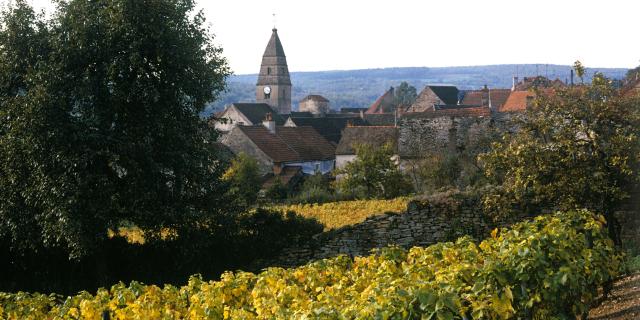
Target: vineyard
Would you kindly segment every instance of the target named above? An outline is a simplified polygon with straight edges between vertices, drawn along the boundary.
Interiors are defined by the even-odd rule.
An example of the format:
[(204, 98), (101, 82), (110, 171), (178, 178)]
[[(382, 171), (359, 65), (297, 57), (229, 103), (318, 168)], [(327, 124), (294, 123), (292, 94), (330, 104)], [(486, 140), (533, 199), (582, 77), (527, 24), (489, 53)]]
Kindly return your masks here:
[(323, 224), (326, 230), (363, 222), (367, 217), (387, 212), (404, 212), (410, 199), (406, 197), (400, 197), (395, 199), (385, 200), (362, 200), (342, 201), (319, 204), (307, 204), (285, 205), (274, 206), (273, 209), (284, 211), (293, 211), (302, 216), (309, 218), (314, 218)]
[(192, 276), (182, 288), (147, 286), (134, 282), (128, 286), (118, 284), (108, 289), (101, 289), (94, 295), (84, 292), (72, 297), (24, 293), (10, 294), (0, 293), (0, 319), (98, 319), (108, 314), (111, 319), (179, 319), (430, 319), (534, 319), (573, 318), (587, 310), (599, 287), (617, 275), (622, 260), (606, 235), (603, 218), (583, 210), (538, 217), (532, 221), (517, 224), (509, 229), (494, 230), (491, 237), (478, 244), (465, 237), (454, 242), (440, 243), (426, 248), (416, 247), (409, 250), (393, 247), (382, 249), (366, 257), (351, 258), (344, 256), (314, 262), (295, 269), (270, 268), (257, 275), (245, 272), (225, 273), (220, 281), (204, 281), (198, 276)]

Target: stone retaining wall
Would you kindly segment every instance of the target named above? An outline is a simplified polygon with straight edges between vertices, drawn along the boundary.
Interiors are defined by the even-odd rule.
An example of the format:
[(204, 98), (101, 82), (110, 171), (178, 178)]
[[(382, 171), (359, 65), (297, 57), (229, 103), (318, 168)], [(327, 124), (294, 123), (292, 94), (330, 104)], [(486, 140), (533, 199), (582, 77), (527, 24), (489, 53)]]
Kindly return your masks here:
[(486, 219), (481, 209), (481, 203), (478, 196), (458, 192), (439, 194), (410, 202), (405, 213), (388, 213), (370, 217), (361, 223), (322, 233), (315, 236), (306, 246), (285, 248), (277, 259), (260, 264), (264, 266), (277, 266), (290, 267), (304, 264), (310, 261), (345, 254), (352, 256), (368, 255), (372, 249), (393, 245), (397, 245), (408, 248), (414, 246), (427, 246), (438, 242), (453, 240), (464, 235), (470, 235), (477, 238), (484, 238), (494, 226), (490, 219)]

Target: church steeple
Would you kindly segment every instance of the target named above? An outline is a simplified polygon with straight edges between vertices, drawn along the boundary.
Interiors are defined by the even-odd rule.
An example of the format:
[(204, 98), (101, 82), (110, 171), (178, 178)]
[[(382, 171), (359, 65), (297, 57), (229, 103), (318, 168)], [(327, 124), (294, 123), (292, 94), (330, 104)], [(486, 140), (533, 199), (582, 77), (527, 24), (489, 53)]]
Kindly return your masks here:
[(277, 29), (273, 27), (271, 37), (264, 52), (260, 71), (256, 88), (256, 101), (259, 103), (267, 103), (276, 111), (280, 114), (291, 114), (291, 83), (285, 54), (280, 40), (278, 36)]

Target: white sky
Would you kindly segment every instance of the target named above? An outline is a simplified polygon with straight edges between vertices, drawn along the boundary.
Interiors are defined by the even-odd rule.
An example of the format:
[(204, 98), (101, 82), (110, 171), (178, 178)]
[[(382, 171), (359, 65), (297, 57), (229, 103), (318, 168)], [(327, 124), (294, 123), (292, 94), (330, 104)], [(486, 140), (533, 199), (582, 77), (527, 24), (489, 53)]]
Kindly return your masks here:
[[(544, 64), (572, 64), (577, 58), (589, 67), (619, 67), (630, 68), (640, 65), (640, 14), (640, 1), (634, 0), (528, 0), (413, 0), (324, 0), (320, 1), (294, 0), (235, 0), (211, 1), (199, 0), (216, 36), (216, 43), (222, 47), (231, 67), (236, 74), (258, 73), (262, 54), (270, 36), (273, 23), (272, 13), (276, 13), (276, 25), (287, 56), (290, 71), (304, 71), (423, 66), (432, 67), (474, 65), (539, 63)], [(52, 7), (49, 0), (30, 0), (35, 7)]]

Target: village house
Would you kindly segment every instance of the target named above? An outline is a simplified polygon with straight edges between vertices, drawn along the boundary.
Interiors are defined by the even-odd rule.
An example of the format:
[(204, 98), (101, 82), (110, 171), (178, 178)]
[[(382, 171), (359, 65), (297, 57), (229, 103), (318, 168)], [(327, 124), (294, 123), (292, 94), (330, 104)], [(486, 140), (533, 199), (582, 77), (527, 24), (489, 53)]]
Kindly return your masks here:
[(335, 147), (319, 134), (311, 127), (294, 127), (278, 126), (269, 113), (261, 125), (253, 126), (237, 126), (221, 138), (221, 142), (232, 150), (234, 154), (244, 153), (254, 158), (258, 161), (260, 172), (264, 175), (271, 173), (278, 175), (282, 174), (287, 167), (298, 167), (303, 174), (329, 173), (335, 167)]
[(298, 107), (299, 112), (308, 112), (313, 116), (320, 117), (324, 116), (329, 113), (330, 113), (331, 109), (330, 110), (329, 100), (324, 97), (320, 95), (308, 95), (299, 102), (299, 109)]
[(222, 133), (230, 132), (235, 126), (247, 126), (260, 125), (267, 114), (271, 114), (273, 119), (276, 123), (276, 125), (282, 125), (286, 122), (282, 117), (273, 110), (271, 106), (265, 103), (233, 103), (225, 108), (224, 110), (214, 115), (214, 127)]

